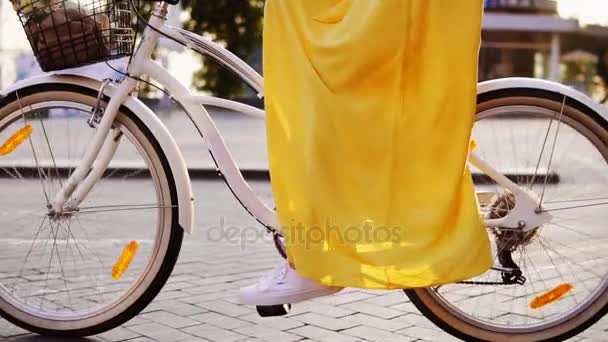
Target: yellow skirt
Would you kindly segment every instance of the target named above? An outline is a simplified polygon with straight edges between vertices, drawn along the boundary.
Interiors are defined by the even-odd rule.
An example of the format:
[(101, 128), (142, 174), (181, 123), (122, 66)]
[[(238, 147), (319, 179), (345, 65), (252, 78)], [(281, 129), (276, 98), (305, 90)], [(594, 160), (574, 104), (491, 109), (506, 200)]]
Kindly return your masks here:
[(267, 0), (264, 33), (264, 65), (268, 138), (272, 186), (281, 223), (286, 233), (289, 258), (299, 274), (328, 285), (385, 289), (422, 287), (459, 281), (485, 272), (492, 264), (491, 250), (487, 233), (480, 218), (471, 176), (467, 166), (468, 146), (475, 113), (477, 66), (483, 1), (403, 0)]

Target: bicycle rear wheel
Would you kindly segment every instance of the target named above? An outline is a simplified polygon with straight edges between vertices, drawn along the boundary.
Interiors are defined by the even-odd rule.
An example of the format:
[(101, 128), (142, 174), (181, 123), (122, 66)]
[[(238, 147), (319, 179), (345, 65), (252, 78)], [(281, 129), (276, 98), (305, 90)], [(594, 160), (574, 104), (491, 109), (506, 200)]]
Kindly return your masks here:
[[(452, 284), (426, 289), (405, 290), (411, 300), (424, 315), (445, 331), (464, 340), (479, 341), (562, 341), (581, 332), (601, 319), (608, 311), (608, 229), (605, 225), (608, 219), (608, 125), (600, 114), (562, 95), (544, 91), (512, 89), (479, 96), (473, 136), (477, 143), (476, 153), (496, 169), (541, 198), (542, 209), (551, 213), (553, 221), (525, 233), (488, 226), (496, 265), (519, 269), (526, 279), (524, 284), (494, 285), (480, 285), (480, 283), (501, 282), (512, 280), (508, 275), (492, 270), (472, 280), (478, 284)], [(514, 206), (509, 193), (472, 167), (482, 212), (495, 218), (503, 216)], [(600, 321), (602, 331), (608, 328), (608, 322)]]
[[(80, 205), (61, 215), (49, 213), (49, 203), (65, 182), (82, 156), (95, 131), (86, 123), (96, 102), (97, 92), (82, 87), (54, 84), (21, 90), (0, 100), (0, 142), (14, 147), (0, 149), (0, 185), (4, 194), (0, 199), (0, 315), (20, 327), (42, 334), (69, 336), (86, 336), (109, 330), (125, 322), (140, 312), (158, 293), (171, 273), (181, 247), (183, 230), (179, 227), (176, 190), (167, 160), (154, 136), (136, 116), (123, 107), (118, 114), (112, 129), (119, 131), (120, 144), (108, 170)], [(30, 130), (25, 139), (16, 138), (19, 134)]]

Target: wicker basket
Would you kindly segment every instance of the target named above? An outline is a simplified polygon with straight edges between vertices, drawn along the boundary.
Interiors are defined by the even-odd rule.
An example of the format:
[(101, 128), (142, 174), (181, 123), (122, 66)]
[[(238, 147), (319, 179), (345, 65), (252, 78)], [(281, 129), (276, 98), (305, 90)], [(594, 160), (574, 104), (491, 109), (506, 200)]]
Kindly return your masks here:
[(23, 26), (34, 53), (41, 67), (45, 71), (57, 70), (76, 67), (131, 55), (133, 51), (134, 33), (132, 26), (132, 19), (131, 2), (127, 0), (11, 0)]

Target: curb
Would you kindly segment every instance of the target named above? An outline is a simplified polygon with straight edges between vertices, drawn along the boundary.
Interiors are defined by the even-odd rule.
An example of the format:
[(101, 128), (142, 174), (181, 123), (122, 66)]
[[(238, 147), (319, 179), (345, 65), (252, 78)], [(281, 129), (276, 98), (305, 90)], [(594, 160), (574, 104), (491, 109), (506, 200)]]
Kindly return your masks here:
[[(540, 173), (535, 176), (533, 172), (508, 172), (503, 175), (515, 182), (525, 180), (528, 182), (533, 179), (535, 184), (542, 184), (546, 182), (553, 185), (560, 183), (560, 178), (559, 174), (552, 172), (548, 174), (544, 173)], [(113, 178), (127, 177), (141, 178), (150, 176), (148, 170), (137, 166), (110, 166), (103, 176)], [(0, 173), (0, 178), (13, 178), (17, 175), (34, 178), (38, 177), (38, 168), (31, 166), (0, 165), (0, 169), (5, 171)], [(211, 180), (222, 180), (222, 175), (218, 170), (210, 167), (193, 167), (188, 169), (189, 174), (192, 179)], [(257, 168), (257, 169), (244, 168), (240, 170), (246, 180), (270, 181), (270, 174), (268, 169)], [(486, 184), (491, 185), (494, 183), (487, 175), (479, 173), (473, 173), (472, 176), (474, 184), (482, 185)], [(67, 177), (73, 168), (60, 166), (55, 169), (59, 175)], [(43, 169), (49, 167), (44, 164)]]
[[(149, 177), (149, 169), (137, 166), (110, 166), (105, 170), (104, 177), (113, 178), (122, 178), (126, 177), (133, 178), (142, 178)], [(38, 178), (39, 174), (38, 169), (34, 166), (0, 165), (0, 170), (5, 171), (0, 173), (0, 178), (13, 178), (17, 177), (26, 178)], [(199, 179), (222, 180), (222, 175), (216, 168), (206, 167), (195, 167), (187, 169), (190, 177), (194, 179)], [(270, 181), (269, 171), (266, 169), (241, 169), (244, 178), (250, 180), (263, 180)], [(52, 176), (58, 175), (62, 177), (68, 177), (71, 173), (74, 167), (62, 166), (52, 167)], [(42, 173), (48, 173), (49, 165), (41, 165)]]

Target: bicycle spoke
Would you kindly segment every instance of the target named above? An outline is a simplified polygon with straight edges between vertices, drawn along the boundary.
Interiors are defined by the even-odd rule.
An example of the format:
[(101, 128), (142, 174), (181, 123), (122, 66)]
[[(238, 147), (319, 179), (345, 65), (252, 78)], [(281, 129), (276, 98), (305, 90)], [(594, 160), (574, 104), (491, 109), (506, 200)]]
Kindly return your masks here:
[[(46, 204), (49, 205), (50, 201), (49, 196), (43, 182), (43, 172), (39, 164), (38, 157), (37, 157), (31, 135), (29, 135), (27, 139), (31, 148), (36, 168), (38, 172), (40, 181), (44, 195), (46, 200)], [(17, 91), (15, 92), (17, 100), (21, 113), (21, 115), (24, 125), (28, 125), (25, 117), (25, 111), (21, 103), (20, 98)]]
[[(55, 250), (61, 273), (61, 277), (64, 283), (64, 286), (68, 295), (68, 302), (70, 306), (71, 309), (72, 306), (72, 302), (69, 289), (68, 290), (68, 285), (65, 272), (64, 269), (62, 260), (59, 252), (59, 248), (57, 247), (56, 246)], [(61, 222), (57, 222), (57, 230), (55, 236), (55, 241), (56, 241), (58, 233), (59, 233), (59, 227), (61, 226)], [(66, 247), (69, 242), (67, 239), (66, 241)]]
[(551, 150), (547, 167), (547, 173), (545, 177), (543, 187), (539, 201), (538, 209), (541, 209), (544, 197), (550, 172), (551, 172), (551, 168), (553, 160), (555, 149), (557, 145), (557, 140), (561, 126), (561, 123), (564, 110), (566, 101), (566, 97), (564, 96), (561, 107), (558, 120), (556, 132), (553, 141), (552, 149)]
[(568, 231), (571, 232), (575, 232), (573, 233), (579, 234), (585, 237), (593, 239), (596, 239), (596, 237), (592, 235), (573, 228), (557, 222), (551, 222), (546, 225), (548, 226), (555, 226)]
[(171, 208), (176, 208), (176, 205), (172, 206), (145, 205), (137, 206), (131, 206), (128, 205), (124, 206), (118, 206), (104, 209), (103, 207), (99, 209), (95, 209), (95, 207), (88, 207), (90, 208), (66, 212), (66, 214), (71, 214), (75, 213), (82, 214), (87, 214), (103, 212), (131, 211), (142, 210), (160, 209)]
[[(104, 264), (102, 260), (99, 255), (92, 250), (85, 244), (83, 246), (96, 260), (99, 263), (100, 269), (104, 270), (105, 268)], [(95, 288), (96, 288), (99, 295), (100, 295), (101, 301), (104, 301), (103, 293), (99, 293), (100, 285), (97, 277), (94, 273), (92, 277), (95, 284)], [(76, 220), (80, 226), (84, 234), (86, 239), (89, 240), (88, 232), (84, 227), (78, 218), (76, 216)], [(69, 231), (70, 236), (71, 234), (75, 245), (78, 246), (76, 238), (75, 238), (71, 228), (71, 222), (70, 220)]]
[(591, 204), (581, 205), (579, 205), (566, 207), (548, 208), (543, 208), (542, 207), (541, 212), (551, 212), (555, 211), (568, 210), (582, 208), (592, 207), (599, 206), (608, 205), (608, 201), (604, 202)]
[[(60, 186), (61, 187), (63, 186), (62, 183), (57, 166), (55, 159), (54, 154), (52, 150), (51, 145), (49, 141), (46, 129), (43, 121), (38, 112), (35, 113), (39, 120), (48, 149), (51, 158), (52, 164), (56, 173), (56, 176)], [(49, 176), (50, 178), (51, 171), (49, 165)], [(52, 177), (51, 180), (52, 182)]]
[(580, 202), (597, 201), (608, 200), (608, 197), (593, 197), (595, 198), (576, 199), (561, 200), (547, 201), (544, 202), (545, 204), (550, 203), (563, 203), (576, 202)]
[(44, 217), (38, 228), (26, 255), (21, 268), (19, 272), (19, 276), (23, 275), (22, 274), (23, 268), (27, 262), (28, 259), (31, 254), (31, 253), (40, 233), (45, 222), (46, 222), (47, 216), (44, 216)]
[[(581, 285), (586, 288), (588, 292), (592, 292), (586, 286), (584, 281), (582, 281), (576, 276), (577, 272), (572, 271), (572, 265), (568, 259), (568, 262), (571, 272), (567, 272), (569, 276), (575, 278), (576, 282), (577, 285)], [(563, 258), (562, 254), (559, 253), (556, 249), (549, 246), (549, 244), (546, 244), (542, 238), (539, 238), (539, 243), (548, 254), (549, 255), (548, 250), (552, 251), (554, 253)], [(552, 258), (549, 256), (553, 265), (555, 270), (559, 273), (560, 277), (564, 282), (568, 281), (568, 278), (563, 275), (560, 271), (558, 266), (554, 263)], [(576, 296), (573, 297), (576, 298)]]
[(539, 155), (534, 172), (532, 178), (532, 179), (529, 184), (529, 189), (532, 190), (534, 184), (539, 170), (542, 159), (546, 145), (550, 132), (553, 122), (553, 117), (551, 117), (545, 134)]
[[(53, 236), (53, 243), (51, 249), (48, 265), (46, 273), (46, 276), (43, 290), (42, 291), (43, 298), (45, 301), (47, 297), (47, 293), (48, 283), (51, 267), (54, 255), (54, 250), (56, 247), (56, 233), (52, 223), (51, 223), (50, 227), (51, 229), (51, 233)], [(40, 308), (41, 310), (44, 303), (41, 299), (40, 304)]]

